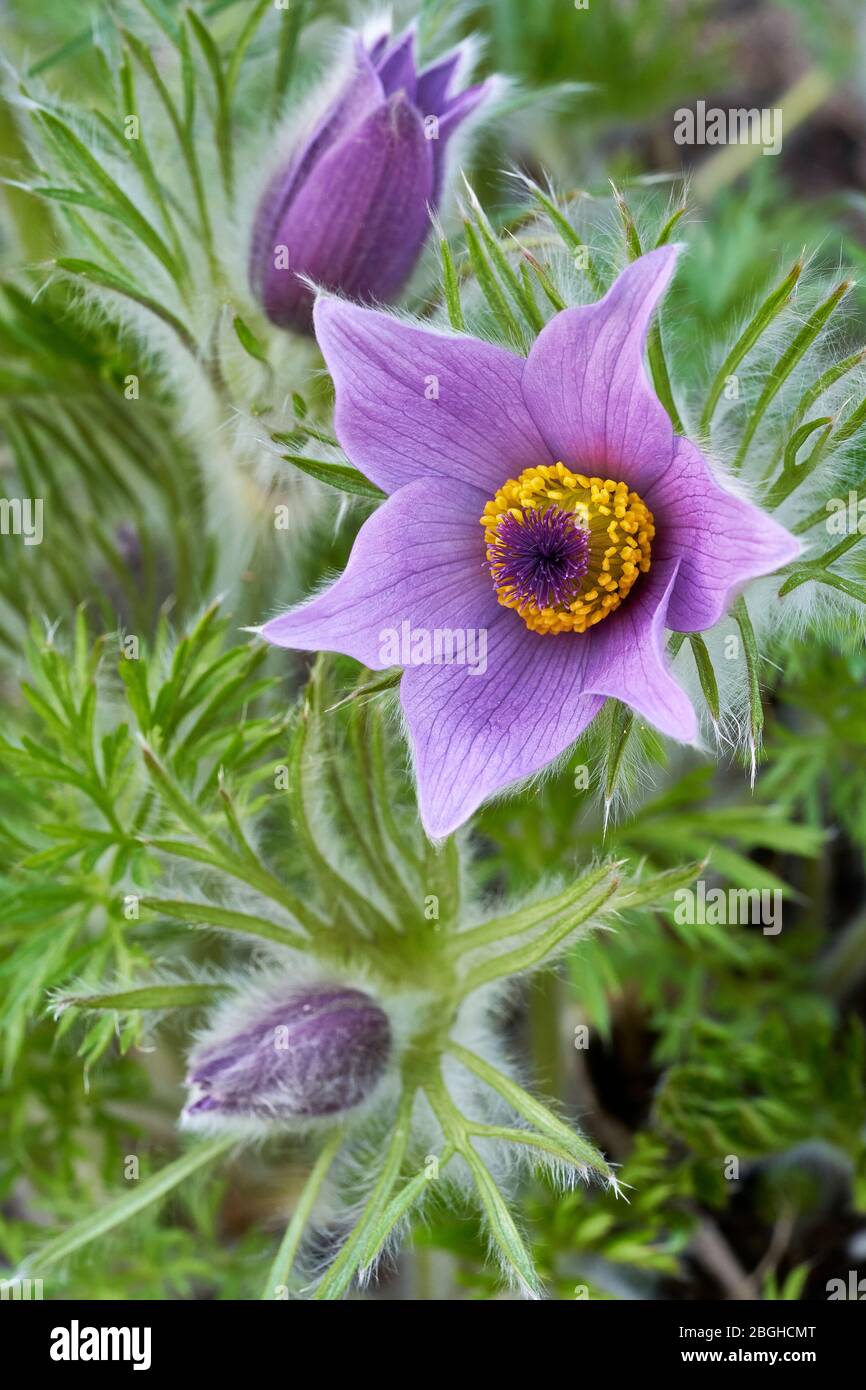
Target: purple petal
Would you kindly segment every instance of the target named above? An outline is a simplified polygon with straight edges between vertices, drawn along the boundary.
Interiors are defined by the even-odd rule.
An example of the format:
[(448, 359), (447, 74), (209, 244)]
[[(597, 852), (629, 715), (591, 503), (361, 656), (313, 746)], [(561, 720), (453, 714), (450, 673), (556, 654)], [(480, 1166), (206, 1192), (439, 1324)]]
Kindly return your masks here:
[(412, 327), (393, 318), (328, 298), (319, 298), (314, 312), (316, 335), (336, 387), (335, 430), (352, 463), (388, 493), (417, 478), (431, 475), (472, 484), (489, 497), (508, 479), (530, 465), (551, 462), (550, 455), (522, 399), (520, 382), (524, 364), (521, 358), (493, 344)]
[(354, 297), (388, 299), (400, 289), (414, 267), (429, 228), (428, 208), (433, 191), (433, 158), (419, 116), (402, 93), (389, 99), (322, 156), (295, 196), (275, 234), (274, 242), (288, 246), (290, 269), (276, 269), (270, 260), (264, 286), (264, 305), (271, 319), (294, 326), (300, 304), (312, 305), (312, 296), (296, 277), (300, 273)]
[(452, 54), (443, 59), (420, 74), (417, 85), (416, 104), (422, 115), (440, 114), (446, 100), (449, 88), (460, 64), (462, 55), (459, 49)]
[(404, 622), (414, 631), (482, 629), (501, 612), (484, 558), (483, 536), (479, 521), (486, 494), (463, 484), (451, 483), (443, 491), (433, 479), (423, 479), (408, 485), (386, 501), (362, 526), (343, 575), (322, 595), (264, 625), (262, 636), (273, 644), (304, 650), (330, 650), (349, 655), (375, 670), (404, 662), (389, 655), (388, 645), (394, 632), (402, 643)]
[(459, 125), (479, 107), (494, 88), (491, 79), (466, 89), (451, 100), (444, 109), (438, 119), (437, 139), (433, 140), (434, 180), (433, 207), (438, 206), (441, 196), (447, 153), (447, 142)]
[(328, 1115), (354, 1107), (371, 1093), (384, 1071), (391, 1049), (391, 1031), (387, 1015), (372, 998), (356, 989), (328, 987), (296, 991), (280, 1001), (251, 1001), (233, 1012), (224, 1028), (218, 1019), (208, 1044), (195, 1049), (190, 1059), (188, 1083), (198, 1094), (184, 1113), (193, 1123), (200, 1114), (209, 1122), (219, 1118), (252, 1117), (281, 1120)]
[(493, 83), (490, 78), (483, 82), (465, 89), (448, 101), (441, 114), (439, 123), (440, 139), (449, 137), (459, 124), (471, 114), (493, 90)]
[(677, 579), (678, 561), (654, 559), (650, 573), (641, 576), (621, 607), (590, 631), (590, 654), (586, 665), (585, 692), (615, 698), (630, 706), (661, 732), (681, 742), (694, 742), (698, 733), (697, 717), (688, 697), (667, 669), (665, 658), (665, 626), (669, 599)]
[(630, 264), (598, 304), (564, 310), (555, 316), (540, 334), (529, 355), (523, 377), (524, 398), (555, 459), (582, 471), (614, 476), (642, 493), (670, 466), (675, 444), (670, 419), (653, 391), (644, 366), (644, 347), (652, 314), (673, 273), (678, 248), (665, 245)]
[(388, 96), (404, 90), (411, 102), (415, 103), (417, 78), (414, 51), (415, 36), (412, 30), (396, 41), (387, 53), (377, 61), (377, 70), (385, 92)]
[(261, 296), (267, 267), (273, 264), (274, 249), (281, 239), (276, 233), (296, 192), (324, 152), (352, 128), (360, 123), (382, 104), (385, 94), (370, 57), (358, 38), (354, 48), (354, 70), (343, 90), (327, 111), (299, 151), (292, 159), (287, 169), (282, 167), (271, 180), (258, 208), (255, 220), (250, 256), (250, 275), (252, 287)]
[(690, 632), (709, 629), (723, 617), (735, 596), (747, 581), (773, 572), (802, 553), (801, 543), (770, 517), (748, 501), (732, 495), (717, 483), (701, 453), (689, 440), (677, 438), (673, 467), (652, 488), (650, 504), (656, 516), (657, 536), (654, 554), (660, 559), (675, 555), (679, 560), (679, 571), (667, 612), (667, 625), (676, 630)]
[(457, 828), (491, 795), (538, 771), (568, 748), (601, 708), (604, 699), (584, 694), (583, 679), (589, 645), (583, 636), (568, 634), (554, 637), (530, 632), (515, 612), (499, 607), (487, 631), (487, 671), (475, 674), (467, 666), (413, 667), (403, 677), (400, 693), (414, 749), (421, 819), (429, 835), (442, 838)]

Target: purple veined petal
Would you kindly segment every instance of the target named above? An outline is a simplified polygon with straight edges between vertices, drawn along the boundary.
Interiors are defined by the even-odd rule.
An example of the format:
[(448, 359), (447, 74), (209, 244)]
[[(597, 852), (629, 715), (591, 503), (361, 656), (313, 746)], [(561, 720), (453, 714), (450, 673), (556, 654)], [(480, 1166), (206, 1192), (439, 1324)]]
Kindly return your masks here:
[(694, 709), (685, 692), (667, 668), (665, 658), (665, 629), (669, 599), (676, 583), (679, 561), (654, 559), (650, 573), (640, 576), (634, 588), (620, 608), (595, 626), (588, 634), (590, 645), (585, 674), (585, 690), (594, 694), (616, 698), (635, 710), (659, 731), (681, 742), (692, 743), (698, 738), (698, 724)]
[(440, 114), (445, 105), (449, 89), (461, 62), (462, 53), (460, 48), (421, 73), (418, 78), (416, 97), (416, 104), (422, 115)]
[(584, 692), (584, 675), (589, 646), (583, 634), (541, 635), (530, 631), (516, 613), (500, 606), (488, 630), (486, 671), (473, 673), (466, 667), (414, 667), (406, 672), (401, 683), (401, 699), (409, 727), (415, 762), (421, 819), (430, 837), (444, 837), (463, 824), (485, 799), (540, 770), (568, 748), (599, 711), (605, 700)]
[(484, 101), (493, 89), (493, 82), (489, 79), (482, 83), (466, 89), (453, 98), (445, 107), (438, 117), (438, 139), (430, 141), (433, 145), (434, 173), (434, 185), (433, 206), (437, 207), (440, 201), (444, 179), (448, 140), (463, 121), (467, 119)]
[(415, 37), (414, 31), (410, 29), (406, 34), (397, 39), (388, 51), (376, 61), (377, 71), (385, 92), (389, 96), (401, 91), (405, 92), (411, 102), (415, 102), (416, 95), (417, 75), (414, 53)]
[(802, 544), (778, 523), (753, 504), (730, 493), (718, 484), (701, 452), (687, 439), (677, 438), (674, 465), (654, 487), (646, 499), (655, 513), (657, 528), (654, 558), (678, 557), (679, 571), (668, 606), (667, 625), (674, 630), (690, 632), (707, 630), (723, 617), (737, 593), (748, 581), (775, 571), (801, 554)]
[(523, 378), (525, 401), (556, 460), (576, 469), (616, 477), (643, 494), (670, 467), (674, 449), (673, 428), (648, 379), (644, 363), (644, 348), (652, 315), (673, 274), (678, 248), (664, 245), (628, 265), (599, 303), (560, 311), (541, 332), (528, 357)]
[(187, 1082), (194, 1092), (184, 1118), (194, 1126), (200, 1117), (208, 1125), (221, 1119), (253, 1118), (280, 1121), (327, 1116), (353, 1108), (371, 1094), (384, 1072), (393, 1046), (387, 1014), (372, 997), (354, 988), (323, 986), (291, 991), (283, 999), (262, 1001), (253, 999), (215, 1022), (209, 1041), (192, 1051)]
[[(298, 1114), (311, 1116), (325, 1116), (347, 1111), (367, 1099), (383, 1075), (392, 1045), (392, 1037), (388, 1017), (374, 1001), (358, 992), (347, 991), (339, 1007), (334, 1006), (328, 1019), (319, 1018), (297, 1034), (296, 1063)], [(357, 993), (357, 1000), (350, 1005), (348, 995)]]
[(520, 388), (524, 359), (493, 344), (406, 325), (393, 317), (320, 296), (314, 313), (315, 333), (336, 387), (335, 426), (337, 437), (353, 463), (376, 484), (389, 493), (418, 478), (431, 475), (480, 487), (487, 500), (506, 480), (531, 465), (551, 462), (551, 456), (523, 401)]
[(275, 244), (288, 247), (288, 269), (277, 269), (272, 258), (264, 283), (263, 301), (271, 319), (296, 327), (300, 316), (310, 320), (313, 295), (297, 277), (303, 273), (327, 287), (339, 287), (344, 294), (365, 299), (389, 299), (401, 288), (414, 266), (429, 229), (428, 208), (433, 188), (433, 159), (418, 115), (402, 93), (382, 105), (322, 156), (295, 196), (275, 234)]
[(260, 635), (276, 645), (298, 649), (336, 651), (355, 658), (374, 670), (405, 663), (393, 654), (395, 641), (402, 651), (417, 632), (484, 630), (500, 611), (484, 556), (483, 535), (478, 521), (486, 499), (483, 493), (464, 484), (450, 483), (444, 489), (433, 479), (415, 481), (392, 496), (365, 522), (357, 538), (344, 573), (329, 589), (309, 602), (266, 623)]
[(253, 290), (261, 297), (267, 266), (273, 264), (274, 248), (280, 240), (276, 233), (295, 194), (323, 154), (348, 131), (381, 106), (385, 96), (381, 81), (361, 40), (357, 38), (353, 52), (353, 71), (345, 86), (286, 168), (282, 168), (274, 174), (261, 200), (256, 214), (250, 252), (250, 279)]
[(318, 986), (310, 999), (304, 999), (295, 1007), (295, 1001), (301, 992), (296, 990), (279, 1003), (270, 1002), (267, 1006), (251, 1011), (245, 1026), (233, 1029), (222, 1038), (197, 1046), (190, 1060), (188, 1083), (207, 1088), (218, 1084), (227, 1092), (248, 1084), (251, 1068), (259, 1078), (273, 1065), (274, 1049), (263, 1050), (262, 1044), (271, 1044), (275, 1028), (285, 1023), (288, 1015), (305, 1021), (314, 1013), (318, 1016), (343, 1000), (347, 991), (337, 986)]

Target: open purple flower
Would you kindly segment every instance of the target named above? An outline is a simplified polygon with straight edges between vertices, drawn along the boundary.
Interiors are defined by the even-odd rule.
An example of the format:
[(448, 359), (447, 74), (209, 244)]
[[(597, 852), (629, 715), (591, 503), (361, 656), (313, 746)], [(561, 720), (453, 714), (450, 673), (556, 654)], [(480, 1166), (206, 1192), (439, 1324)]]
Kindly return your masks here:
[[(394, 646), (382, 637), (394, 630), (433, 635), (418, 659), (404, 643), (401, 697), (414, 749), (422, 820), (433, 837), (455, 830), (488, 796), (536, 772), (568, 748), (611, 696), (626, 703), (664, 734), (687, 743), (698, 737), (696, 712), (664, 661), (665, 628), (692, 633), (713, 627), (748, 580), (771, 573), (800, 553), (799, 542), (758, 508), (720, 485), (696, 445), (676, 435), (647, 378), (643, 358), (650, 317), (673, 272), (678, 248), (664, 246), (630, 264), (599, 303), (559, 312), (540, 334), (526, 360), (489, 343), (409, 326), (382, 314), (323, 297), (316, 303), (315, 330), (336, 386), (335, 432), (355, 466), (391, 495), (361, 529), (343, 576), (322, 595), (264, 625), (263, 636), (279, 646), (340, 651), (377, 670), (395, 663)], [(462, 662), (455, 634), (485, 632), (486, 664)]]
[(183, 1117), (189, 1127), (219, 1128), (240, 1121), (294, 1122), (345, 1112), (369, 1097), (384, 1072), (391, 1049), (391, 1028), (386, 1014), (372, 998), (357, 989), (325, 985), (314, 988), (287, 989), (282, 997), (257, 996), (242, 1003), (232, 1002), (190, 1056), (187, 1079), (192, 1095)]
[(491, 88), (489, 82), (452, 94), (451, 88), (465, 55), (462, 48), (419, 74), (414, 59), (414, 33), (410, 31), (389, 45), (386, 35), (367, 47), (359, 36), (355, 41), (352, 74), (306, 143), (272, 179), (256, 213), (250, 257), (250, 281), (269, 318), (278, 325), (303, 330), (310, 329), (313, 297), (299, 274), (355, 299), (387, 301), (398, 293), (414, 269), (430, 227), (430, 211), (440, 203), (448, 141), (462, 121), (477, 108)]

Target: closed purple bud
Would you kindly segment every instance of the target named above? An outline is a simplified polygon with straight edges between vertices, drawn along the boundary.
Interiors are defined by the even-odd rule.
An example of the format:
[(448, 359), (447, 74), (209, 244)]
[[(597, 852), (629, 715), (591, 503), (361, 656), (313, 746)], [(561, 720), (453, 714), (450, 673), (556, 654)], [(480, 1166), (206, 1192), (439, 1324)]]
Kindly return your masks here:
[(280, 1123), (333, 1115), (350, 1109), (368, 1098), (383, 1075), (391, 1049), (391, 1029), (387, 1015), (371, 997), (353, 988), (325, 985), (287, 991), (282, 1001), (272, 994), (232, 1006), (191, 1054), (187, 1081), (192, 1093), (183, 1118), (190, 1127), (215, 1128), (223, 1121), (260, 1120)]
[(310, 331), (313, 295), (299, 275), (358, 300), (388, 301), (400, 291), (416, 265), (429, 229), (430, 213), (441, 199), (447, 142), (457, 127), (481, 103), (491, 88), (488, 82), (448, 95), (462, 57), (460, 50), (418, 75), (415, 64), (412, 31), (390, 44), (383, 37), (369, 47), (356, 38), (352, 74), (306, 143), (270, 182), (255, 216), (250, 259), (250, 283), (269, 318), (279, 326)]

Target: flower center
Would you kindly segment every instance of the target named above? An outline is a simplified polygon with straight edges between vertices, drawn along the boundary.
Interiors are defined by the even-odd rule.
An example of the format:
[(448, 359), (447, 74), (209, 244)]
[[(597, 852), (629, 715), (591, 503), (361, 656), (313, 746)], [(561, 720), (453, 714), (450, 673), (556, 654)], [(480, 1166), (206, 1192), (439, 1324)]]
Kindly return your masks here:
[(552, 506), (545, 509), (529, 508), (522, 512), (507, 511), (501, 514), (487, 548), (487, 557), (499, 591), (507, 586), (510, 596), (520, 608), (530, 605), (536, 609), (566, 607), (576, 596), (589, 567), (589, 534), (569, 512)]
[(486, 556), (500, 604), (516, 610), (530, 629), (541, 633), (584, 632), (614, 611), (627, 595), (641, 572), (649, 571), (651, 546), (655, 533), (653, 517), (643, 500), (626, 483), (575, 473), (559, 463), (526, 469), (517, 479), (509, 479), (486, 504), (481, 520), (485, 534)]

